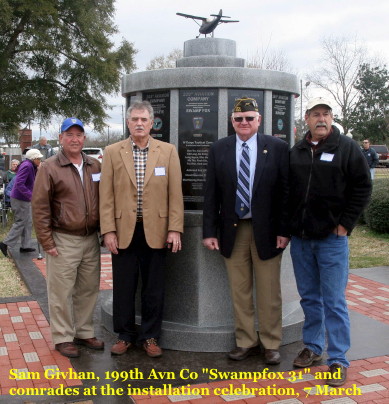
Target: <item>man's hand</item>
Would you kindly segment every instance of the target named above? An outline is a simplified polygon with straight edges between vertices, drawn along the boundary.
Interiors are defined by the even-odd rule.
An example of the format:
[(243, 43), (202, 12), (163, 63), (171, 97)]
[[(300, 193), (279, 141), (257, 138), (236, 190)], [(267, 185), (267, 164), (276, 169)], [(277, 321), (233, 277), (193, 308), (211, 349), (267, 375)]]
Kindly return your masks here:
[(45, 252), (50, 255), (54, 257), (58, 256), (59, 254), (56, 247), (53, 248), (46, 251)]
[(109, 232), (105, 234), (104, 235), (104, 244), (109, 251), (114, 254), (118, 254), (118, 244), (117, 237), (115, 232)]
[(219, 250), (219, 246), (217, 238), (214, 238), (210, 237), (212, 238), (207, 238), (203, 239), (203, 244), (207, 249), (212, 250)]
[(180, 232), (173, 231), (169, 231), (168, 234), (166, 242), (168, 248), (171, 248), (171, 252), (176, 253), (176, 252), (181, 250), (182, 249), (181, 240), (181, 236)]
[(282, 248), (282, 249), (286, 248), (289, 243), (290, 239), (290, 238), (279, 236), (277, 236), (277, 248)]
[(347, 236), (347, 229), (343, 226), (340, 224), (334, 229), (333, 233), (334, 233), (340, 236)]

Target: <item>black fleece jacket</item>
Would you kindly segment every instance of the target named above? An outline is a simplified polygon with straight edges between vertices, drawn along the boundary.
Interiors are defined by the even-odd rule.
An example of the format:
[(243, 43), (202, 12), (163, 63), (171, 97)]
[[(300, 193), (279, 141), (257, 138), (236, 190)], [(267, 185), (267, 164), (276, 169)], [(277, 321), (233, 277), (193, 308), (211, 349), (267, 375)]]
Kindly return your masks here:
[(336, 127), (332, 125), (332, 131), (326, 139), (320, 142), (315, 149), (307, 139), (309, 131), (303, 140), (299, 141), (290, 151), (290, 198), (289, 203), (290, 231), (292, 235), (310, 239), (321, 239), (326, 237), (340, 224), (346, 228), (349, 236), (359, 216), (368, 202), (370, 197), (372, 187), (368, 165), (357, 143), (353, 140), (341, 134)]

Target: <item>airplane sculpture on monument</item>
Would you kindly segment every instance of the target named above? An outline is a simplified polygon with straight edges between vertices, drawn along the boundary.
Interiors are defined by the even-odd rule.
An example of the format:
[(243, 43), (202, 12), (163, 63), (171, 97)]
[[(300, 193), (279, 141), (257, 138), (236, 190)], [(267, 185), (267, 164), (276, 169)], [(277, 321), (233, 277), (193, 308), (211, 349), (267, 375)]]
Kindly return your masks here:
[[(191, 15), (178, 12), (175, 14), (186, 18), (190, 18), (194, 21), (200, 26), (199, 31), (200, 35), (196, 36), (197, 39), (202, 33), (206, 38), (207, 34), (212, 34), (212, 38), (214, 35), (214, 31), (219, 24), (224, 23), (232, 23), (239, 22), (239, 20), (225, 20), (225, 18), (230, 18), (232, 17), (222, 15), (222, 9), (220, 9), (219, 13), (215, 15), (216, 14), (211, 14), (211, 16), (216, 18), (210, 18)], [(201, 24), (195, 20), (202, 20)]]

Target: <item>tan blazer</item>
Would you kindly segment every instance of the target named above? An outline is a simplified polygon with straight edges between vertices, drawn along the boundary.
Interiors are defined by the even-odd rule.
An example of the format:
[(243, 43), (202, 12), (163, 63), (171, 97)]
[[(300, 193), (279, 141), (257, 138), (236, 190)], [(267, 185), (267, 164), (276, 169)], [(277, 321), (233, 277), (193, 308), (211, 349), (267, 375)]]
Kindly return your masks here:
[[(144, 181), (143, 198), (143, 222), (146, 241), (151, 248), (164, 248), (168, 231), (174, 231), (183, 232), (184, 218), (184, 213), (182, 189), (182, 176), (179, 158), (175, 147), (171, 144), (159, 141), (150, 137), (148, 156)], [(132, 148), (130, 138), (109, 146), (105, 149), (102, 167), (100, 185), (100, 219), (101, 233), (116, 232), (120, 249), (127, 248), (132, 239), (136, 223), (137, 201), (137, 187)]]

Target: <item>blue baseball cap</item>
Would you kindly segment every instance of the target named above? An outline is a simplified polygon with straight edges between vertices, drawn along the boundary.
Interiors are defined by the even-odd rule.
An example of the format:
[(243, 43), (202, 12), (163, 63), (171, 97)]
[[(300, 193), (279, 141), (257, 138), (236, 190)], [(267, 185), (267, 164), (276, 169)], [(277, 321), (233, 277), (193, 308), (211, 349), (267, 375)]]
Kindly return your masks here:
[(61, 132), (67, 131), (69, 128), (75, 125), (79, 126), (82, 130), (84, 132), (85, 132), (83, 123), (78, 119), (74, 117), (72, 117), (64, 120), (61, 127)]

